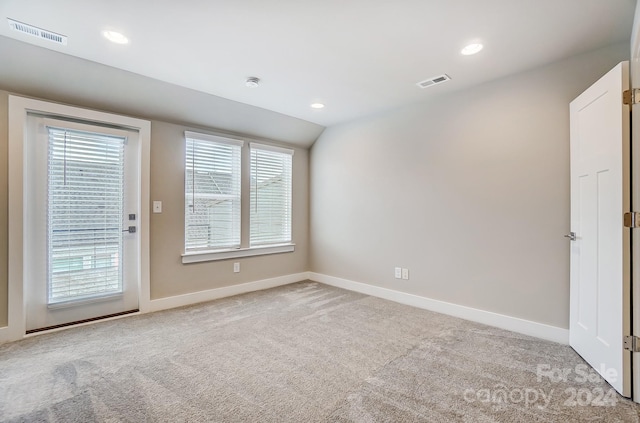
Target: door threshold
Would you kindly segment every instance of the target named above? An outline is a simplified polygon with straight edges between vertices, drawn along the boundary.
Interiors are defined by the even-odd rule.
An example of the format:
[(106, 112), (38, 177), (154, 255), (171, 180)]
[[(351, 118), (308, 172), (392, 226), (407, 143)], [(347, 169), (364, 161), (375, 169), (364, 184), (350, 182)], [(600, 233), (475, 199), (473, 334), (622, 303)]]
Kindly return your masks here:
[(47, 331), (58, 329), (66, 327), (84, 324), (97, 321), (104, 320), (125, 315), (137, 313), (139, 312), (139, 308), (134, 310), (131, 310), (97, 317), (56, 325), (40, 328), (28, 330), (24, 333), (27, 335)]

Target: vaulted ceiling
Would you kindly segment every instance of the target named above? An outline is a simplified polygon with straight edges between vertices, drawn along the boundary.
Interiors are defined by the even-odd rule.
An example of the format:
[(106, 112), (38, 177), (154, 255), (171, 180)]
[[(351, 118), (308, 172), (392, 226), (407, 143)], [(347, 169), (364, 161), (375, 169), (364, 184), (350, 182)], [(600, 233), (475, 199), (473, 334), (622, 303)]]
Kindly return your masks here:
[[(65, 54), (68, 71), (82, 77), (82, 62), (69, 56), (100, 64), (105, 73), (109, 67), (157, 80), (146, 84), (166, 84), (186, 88), (194, 99), (214, 96), (240, 103), (261, 109), (265, 120), (289, 118), (311, 140), (322, 128), (411, 103), (423, 101), (431, 96), (462, 89), (577, 54), (629, 39), (636, 0), (322, 0), (190, 0), (181, 2), (166, 0), (2, 0), (0, 4), (0, 35), (56, 52)], [(42, 65), (27, 58), (36, 50), (24, 49), (13, 41), (0, 39), (0, 85), (3, 77), (2, 69), (11, 60), (14, 74), (3, 76), (16, 84), (24, 83), (19, 75), (22, 56), (29, 67)], [(11, 30), (6, 17), (67, 36), (67, 45), (60, 45)], [(415, 83), (440, 74), (451, 76), (450, 81), (424, 89), (418, 88)], [(119, 31), (129, 39), (128, 45), (113, 44), (102, 35), (105, 30)], [(460, 49), (472, 42), (481, 42), (485, 47), (480, 53), (470, 56), (460, 55)], [(261, 79), (257, 88), (245, 87), (245, 79), (251, 75)], [(108, 87), (116, 74), (112, 72), (110, 78), (93, 77)], [(22, 69), (47, 79), (47, 69), (27, 70)], [(153, 98), (154, 102), (182, 101), (170, 98)], [(324, 109), (312, 109), (310, 103), (325, 103)]]

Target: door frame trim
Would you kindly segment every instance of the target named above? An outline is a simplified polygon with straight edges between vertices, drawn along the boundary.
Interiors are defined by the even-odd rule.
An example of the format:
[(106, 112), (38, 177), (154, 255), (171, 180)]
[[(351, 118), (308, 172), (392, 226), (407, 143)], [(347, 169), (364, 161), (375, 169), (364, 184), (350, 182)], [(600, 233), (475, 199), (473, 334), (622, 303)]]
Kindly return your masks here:
[[(631, 315), (632, 335), (640, 336), (640, 232), (631, 229), (632, 242), (631, 261), (632, 274), (631, 285)], [(638, 208), (640, 201), (640, 152), (632, 147), (640, 142), (640, 126), (636, 124), (640, 119), (640, 107), (633, 106), (631, 112), (631, 206), (634, 210)], [(633, 27), (630, 39), (630, 62), (629, 69), (631, 89), (640, 88), (640, 3), (638, 3), (635, 10)], [(632, 400), (640, 404), (640, 353), (634, 352), (632, 356)]]
[(150, 311), (150, 270), (149, 247), (150, 162), (150, 146), (151, 122), (146, 120), (28, 98), (9, 95), (8, 132), (9, 219), (8, 296), (8, 318), (7, 335), (3, 340), (12, 341), (24, 338), (26, 331), (26, 312), (24, 290), (24, 258), (25, 254), (23, 241), (24, 231), (24, 152), (27, 114), (33, 112), (73, 118), (127, 127), (139, 131), (139, 175), (138, 179), (140, 196), (139, 213), (139, 246), (138, 292), (140, 314)]

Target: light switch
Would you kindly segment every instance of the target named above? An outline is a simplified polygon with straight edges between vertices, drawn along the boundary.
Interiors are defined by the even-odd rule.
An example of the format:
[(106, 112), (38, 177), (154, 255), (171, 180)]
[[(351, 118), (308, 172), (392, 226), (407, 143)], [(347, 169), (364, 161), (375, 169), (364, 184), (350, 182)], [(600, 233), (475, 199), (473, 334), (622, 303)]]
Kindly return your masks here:
[(153, 213), (162, 213), (162, 201), (153, 201)]

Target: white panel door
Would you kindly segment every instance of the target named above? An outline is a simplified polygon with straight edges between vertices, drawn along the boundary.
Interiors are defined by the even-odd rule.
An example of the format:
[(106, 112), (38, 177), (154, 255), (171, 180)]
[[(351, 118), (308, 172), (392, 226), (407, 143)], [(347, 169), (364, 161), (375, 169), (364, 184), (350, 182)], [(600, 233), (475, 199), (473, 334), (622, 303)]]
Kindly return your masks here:
[(137, 231), (127, 232), (129, 227), (138, 227), (139, 182), (138, 159), (138, 133), (134, 131), (38, 116), (29, 116), (25, 168), (25, 262), (26, 330), (33, 331), (130, 311), (138, 310), (138, 246)]
[(570, 307), (570, 345), (623, 396), (630, 396), (630, 352), (623, 350), (623, 336), (629, 334), (630, 322), (630, 230), (623, 227), (623, 212), (628, 211), (630, 192), (629, 108), (623, 104), (622, 94), (629, 86), (628, 62), (622, 62), (570, 103), (571, 139), (570, 149), (571, 163), (571, 230), (577, 238), (571, 242)]

